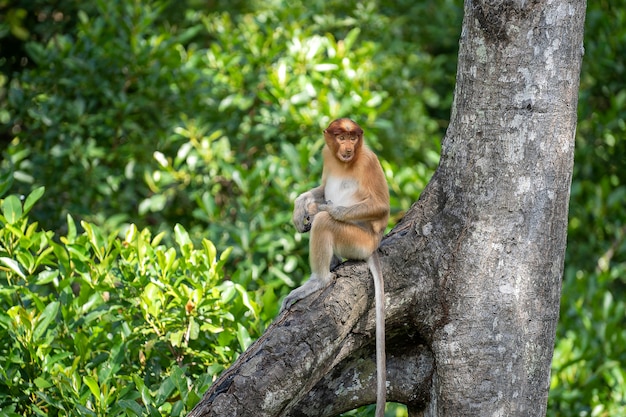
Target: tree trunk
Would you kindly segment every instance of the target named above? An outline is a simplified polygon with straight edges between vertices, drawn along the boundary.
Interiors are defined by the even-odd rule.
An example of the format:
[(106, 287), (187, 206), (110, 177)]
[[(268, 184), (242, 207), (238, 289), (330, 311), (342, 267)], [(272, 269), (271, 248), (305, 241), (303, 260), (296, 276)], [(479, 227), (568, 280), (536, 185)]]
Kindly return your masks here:
[[(566, 237), (567, 215), (572, 169), (585, 2), (576, 0), (467, 1), (462, 29), (455, 99), (438, 169), (419, 200), (380, 245), (381, 259), (386, 288), (387, 321), (388, 400), (408, 404), (410, 415), (443, 416), (545, 416), (550, 369), (558, 312)], [(336, 279), (329, 288), (302, 301), (280, 317), (267, 330), (210, 389), (189, 416), (331, 416), (375, 401), (375, 386), (373, 284), (364, 263), (347, 262), (335, 271)]]

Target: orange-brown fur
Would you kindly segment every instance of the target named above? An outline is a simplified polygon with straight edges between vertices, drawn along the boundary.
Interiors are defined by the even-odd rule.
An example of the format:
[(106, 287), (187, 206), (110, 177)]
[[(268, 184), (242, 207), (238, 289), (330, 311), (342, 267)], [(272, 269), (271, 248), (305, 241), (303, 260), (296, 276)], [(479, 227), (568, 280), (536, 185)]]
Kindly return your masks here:
[(293, 221), (298, 231), (303, 232), (311, 231), (309, 259), (312, 273), (310, 278), (305, 284), (291, 292), (284, 300), (283, 309), (318, 290), (325, 288), (331, 282), (331, 265), (341, 258), (367, 260), (375, 280), (377, 323), (377, 357), (378, 383), (377, 416), (384, 415), (385, 390), (384, 317), (384, 294), (382, 276), (375, 252), (382, 238), (389, 216), (389, 192), (382, 168), (376, 156), (363, 142), (363, 130), (352, 120), (342, 118), (332, 122), (324, 132), (326, 144), (322, 152), (324, 165), (321, 185), (300, 195), (295, 201)]

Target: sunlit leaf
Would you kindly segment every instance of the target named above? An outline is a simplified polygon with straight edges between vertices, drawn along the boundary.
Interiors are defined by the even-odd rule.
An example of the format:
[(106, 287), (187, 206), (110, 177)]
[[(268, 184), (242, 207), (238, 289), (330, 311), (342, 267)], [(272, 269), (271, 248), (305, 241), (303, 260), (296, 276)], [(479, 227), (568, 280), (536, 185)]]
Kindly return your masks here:
[(100, 399), (101, 392), (100, 388), (96, 379), (90, 376), (87, 375), (83, 377), (83, 381), (88, 387), (94, 397), (98, 400)]
[(43, 196), (45, 191), (45, 187), (41, 187), (37, 188), (30, 193), (26, 199), (24, 203), (24, 214), (27, 214), (35, 204)]
[(22, 271), (20, 266), (18, 262), (13, 259), (6, 257), (0, 257), (0, 262), (23, 279), (27, 278), (26, 277)]
[(20, 199), (14, 195), (10, 195), (2, 201), (2, 212), (4, 217), (7, 221), (11, 225), (16, 223), (22, 216), (22, 205)]
[(239, 342), (240, 347), (242, 351), (246, 350), (251, 344), (253, 340), (252, 339), (249, 334), (247, 330), (244, 326), (239, 323), (237, 323), (237, 338)]
[(48, 328), (51, 323), (56, 320), (59, 309), (60, 303), (57, 301), (48, 304), (44, 310), (40, 314), (36, 321), (36, 326), (34, 330), (33, 335), (34, 340), (41, 339), (44, 333)]
[(188, 245), (192, 245), (191, 239), (190, 239), (189, 235), (183, 226), (179, 224), (176, 224), (174, 228), (175, 235), (175, 239), (178, 244), (181, 248), (186, 246)]

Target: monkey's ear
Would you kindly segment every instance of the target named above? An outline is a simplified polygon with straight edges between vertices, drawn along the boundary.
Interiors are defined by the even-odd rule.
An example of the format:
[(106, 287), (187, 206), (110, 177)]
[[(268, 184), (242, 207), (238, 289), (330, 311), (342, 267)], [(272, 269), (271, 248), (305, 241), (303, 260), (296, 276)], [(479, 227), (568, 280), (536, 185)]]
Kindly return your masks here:
[(324, 129), (323, 132), (323, 134), (328, 134), (327, 129)]

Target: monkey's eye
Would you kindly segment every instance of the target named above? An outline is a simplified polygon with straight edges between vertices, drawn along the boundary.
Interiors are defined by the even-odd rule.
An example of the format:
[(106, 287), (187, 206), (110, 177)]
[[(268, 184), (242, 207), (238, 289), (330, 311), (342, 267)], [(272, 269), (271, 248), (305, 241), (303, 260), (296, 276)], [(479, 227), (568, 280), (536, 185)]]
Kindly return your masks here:
[(337, 141), (338, 140), (342, 142), (345, 141), (345, 136), (343, 135), (338, 135), (337, 137)]

